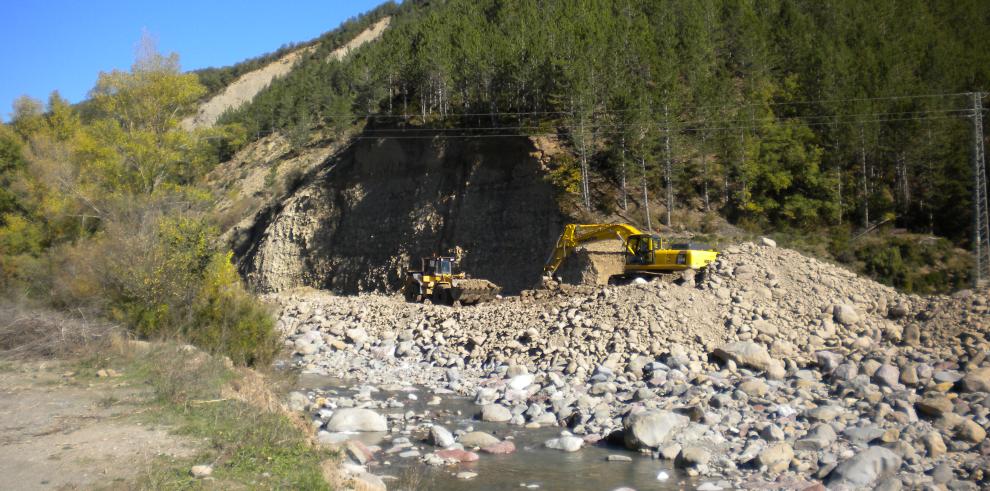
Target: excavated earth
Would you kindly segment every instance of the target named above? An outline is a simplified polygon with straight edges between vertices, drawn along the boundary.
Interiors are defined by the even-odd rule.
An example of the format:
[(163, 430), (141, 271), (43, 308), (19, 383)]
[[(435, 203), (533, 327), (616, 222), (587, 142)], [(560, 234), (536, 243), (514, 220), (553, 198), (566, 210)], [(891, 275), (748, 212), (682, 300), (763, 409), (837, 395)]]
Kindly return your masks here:
[[(309, 289), (288, 290), (268, 296), (281, 307), (280, 325), (294, 363), (305, 372), (358, 381), (355, 396), (313, 389), (293, 394), (296, 408), (311, 415), (321, 443), (345, 442), (354, 467), (383, 473), (392, 459), (419, 459), (425, 464), (463, 471), (464, 462), (514, 450), (511, 440), (469, 432), (470, 428), (445, 430), (436, 412), (403, 410), (403, 399), (384, 393), (418, 385), (432, 391), (435, 402), (453, 393), (475, 397), (479, 421), (502, 422), (521, 431), (550, 426), (562, 431), (545, 446), (569, 452), (613, 442), (651, 458), (666, 461), (702, 489), (874, 489), (979, 489), (990, 483), (988, 426), (990, 422), (990, 364), (987, 358), (990, 310), (987, 292), (962, 291), (952, 296), (925, 297), (905, 295), (833, 265), (766, 243), (730, 246), (708, 273), (676, 282), (657, 281), (623, 286), (561, 286), (554, 290), (532, 290), (476, 307), (456, 308), (405, 303), (398, 295), (372, 294), (345, 296)], [(377, 445), (352, 444), (340, 416), (363, 407), (387, 433)], [(380, 189), (400, 190), (403, 186), (389, 177), (377, 182)], [(310, 193), (326, 193), (326, 185), (315, 185)], [(388, 152), (374, 144), (367, 152)]]
[(525, 137), (473, 138), (446, 138), (439, 134), (410, 130), (382, 138), (381, 129), (368, 128), (349, 146), (326, 158), (299, 187), (258, 214), (234, 247), (242, 273), (256, 290), (275, 293), (303, 285), (348, 294), (371, 291), (393, 292), (402, 286), (405, 272), (422, 257), (437, 253), (445, 254), (456, 245), (465, 251), (460, 266), (473, 277), (487, 279), (502, 287), (504, 293), (516, 293), (537, 283), (545, 260), (564, 222), (551, 184), (546, 181), (533, 142)]

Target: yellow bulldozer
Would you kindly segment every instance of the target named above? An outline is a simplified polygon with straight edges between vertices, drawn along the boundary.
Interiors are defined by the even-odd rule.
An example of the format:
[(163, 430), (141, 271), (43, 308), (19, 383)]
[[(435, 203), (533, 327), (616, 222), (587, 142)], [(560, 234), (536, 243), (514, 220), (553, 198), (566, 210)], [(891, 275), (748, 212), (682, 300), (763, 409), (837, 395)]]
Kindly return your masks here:
[(432, 255), (434, 256), (421, 258), (421, 268), (417, 270), (407, 271), (404, 287), (404, 293), (408, 301), (417, 302), (455, 305), (471, 305), (486, 302), (494, 299), (501, 292), (501, 288), (490, 281), (484, 279), (470, 278), (465, 272), (454, 273), (455, 257)]
[(705, 268), (716, 260), (719, 253), (713, 248), (705, 244), (689, 243), (668, 244), (659, 235), (643, 232), (630, 224), (567, 224), (544, 268), (545, 276), (552, 277), (564, 260), (569, 255), (580, 245), (592, 242), (613, 239), (623, 241), (625, 262), (622, 274), (617, 275), (612, 280), (617, 281), (646, 276), (655, 276), (687, 270), (700, 270)]

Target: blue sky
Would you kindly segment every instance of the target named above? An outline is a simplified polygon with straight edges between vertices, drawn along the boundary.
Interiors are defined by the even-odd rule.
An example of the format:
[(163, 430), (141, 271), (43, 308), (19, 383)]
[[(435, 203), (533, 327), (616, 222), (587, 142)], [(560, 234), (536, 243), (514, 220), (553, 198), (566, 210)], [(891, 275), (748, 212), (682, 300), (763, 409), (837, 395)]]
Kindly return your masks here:
[(129, 68), (134, 59), (135, 49), (145, 29), (158, 40), (159, 52), (179, 54), (182, 68), (188, 70), (211, 66), (224, 66), (277, 49), (283, 44), (308, 40), (336, 27), (346, 19), (374, 8), (385, 0), (264, 1), (248, 0), (174, 0), (153, 2), (90, 0), (0, 0), (0, 119), (8, 121), (12, 102), (23, 93), (45, 101), (52, 90), (57, 90), (73, 103), (82, 100), (93, 86), (100, 71)]

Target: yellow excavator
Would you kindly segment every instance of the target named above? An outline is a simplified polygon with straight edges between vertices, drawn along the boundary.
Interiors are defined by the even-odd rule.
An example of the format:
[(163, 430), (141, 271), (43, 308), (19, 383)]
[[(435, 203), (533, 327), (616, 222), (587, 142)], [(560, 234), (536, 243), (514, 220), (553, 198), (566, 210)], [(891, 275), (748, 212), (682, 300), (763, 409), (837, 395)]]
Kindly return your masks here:
[(689, 243), (668, 244), (658, 235), (643, 232), (630, 224), (567, 224), (544, 268), (544, 274), (551, 278), (567, 256), (582, 244), (603, 240), (618, 239), (624, 244), (625, 263), (623, 274), (617, 279), (659, 275), (692, 269), (701, 270), (715, 261), (719, 253), (713, 248), (705, 244)]

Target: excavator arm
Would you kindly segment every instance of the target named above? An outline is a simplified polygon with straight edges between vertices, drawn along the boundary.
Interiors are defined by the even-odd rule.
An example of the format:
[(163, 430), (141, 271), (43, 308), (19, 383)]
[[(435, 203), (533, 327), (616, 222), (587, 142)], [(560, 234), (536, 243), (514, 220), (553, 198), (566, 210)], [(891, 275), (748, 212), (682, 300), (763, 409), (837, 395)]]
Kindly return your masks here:
[(554, 249), (547, 261), (544, 268), (544, 274), (551, 277), (560, 266), (566, 257), (578, 246), (585, 243), (613, 239), (622, 240), (624, 247), (628, 247), (628, 237), (644, 233), (629, 224), (567, 224), (558, 240)]

